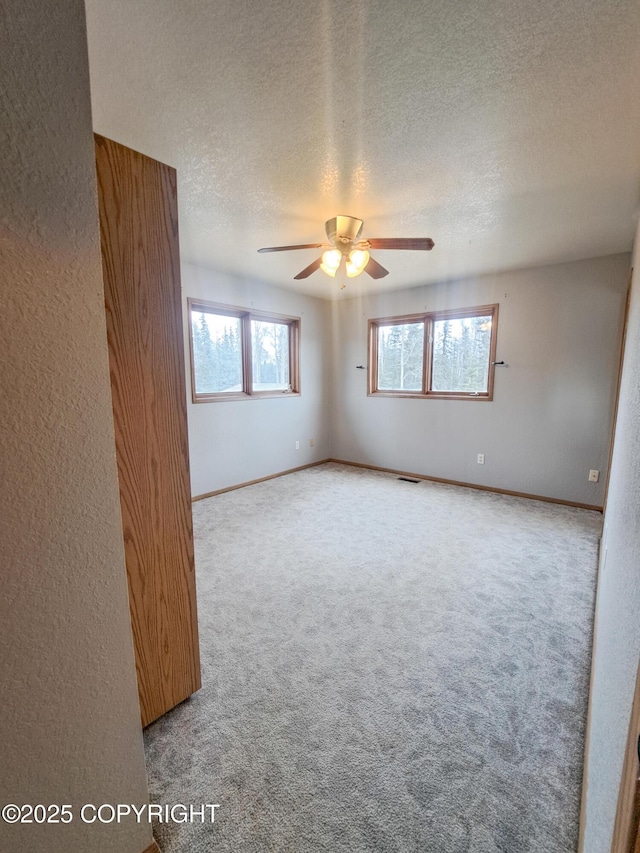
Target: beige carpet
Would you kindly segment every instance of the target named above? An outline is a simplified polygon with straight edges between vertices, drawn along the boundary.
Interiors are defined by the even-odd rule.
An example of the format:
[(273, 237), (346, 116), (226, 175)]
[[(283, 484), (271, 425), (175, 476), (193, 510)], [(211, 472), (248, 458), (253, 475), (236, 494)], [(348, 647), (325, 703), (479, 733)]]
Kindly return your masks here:
[(194, 504), (203, 690), (150, 727), (145, 735), (152, 801), (163, 803), (219, 803), (215, 825), (156, 824), (154, 831), (164, 853), (307, 851), (414, 851), (420, 853), (576, 853), (598, 536), (602, 520), (598, 513), (422, 481), (413, 485), (387, 475), (330, 463)]

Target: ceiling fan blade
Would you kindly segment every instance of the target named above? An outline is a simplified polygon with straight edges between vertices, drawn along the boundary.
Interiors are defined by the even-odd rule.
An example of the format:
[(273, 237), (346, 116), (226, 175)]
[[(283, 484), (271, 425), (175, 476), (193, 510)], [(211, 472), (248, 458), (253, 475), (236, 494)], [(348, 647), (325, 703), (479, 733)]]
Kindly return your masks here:
[(370, 245), (372, 249), (411, 250), (425, 251), (430, 250), (434, 247), (434, 241), (430, 238), (367, 238), (367, 241)]
[(319, 269), (322, 262), (322, 257), (319, 257), (310, 264), (293, 278), (297, 280), (303, 279), (308, 277), (318, 269)]
[(314, 244), (306, 244), (286, 246), (261, 248), (257, 250), (260, 253), (276, 252), (294, 250), (300, 249), (321, 248), (325, 247), (326, 244), (320, 244), (316, 243)]
[(368, 273), (372, 278), (377, 279), (384, 277), (389, 274), (389, 271), (381, 265), (370, 256), (368, 263), (364, 268), (364, 272)]

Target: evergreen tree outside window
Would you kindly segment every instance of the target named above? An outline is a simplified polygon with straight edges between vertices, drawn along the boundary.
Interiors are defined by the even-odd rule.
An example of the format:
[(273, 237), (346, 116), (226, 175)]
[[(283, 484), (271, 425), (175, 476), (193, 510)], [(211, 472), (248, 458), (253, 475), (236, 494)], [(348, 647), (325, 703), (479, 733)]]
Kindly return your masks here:
[(433, 391), (479, 393), (486, 394), (488, 390), (489, 364), (492, 324), (492, 316), (482, 316), (433, 320), (433, 369), (431, 387)]
[(498, 305), (491, 305), (465, 309), (369, 320), (369, 395), (424, 397), (477, 400), (492, 400), (493, 394), (494, 368), (496, 345)]
[(277, 396), (299, 394), (299, 342), (300, 322), (299, 318), (255, 312), (189, 299), (192, 390), (193, 401), (235, 400), (263, 396)]
[(239, 318), (199, 311), (192, 311), (191, 315), (195, 388), (197, 394), (228, 393), (242, 393), (242, 367), (241, 322)]

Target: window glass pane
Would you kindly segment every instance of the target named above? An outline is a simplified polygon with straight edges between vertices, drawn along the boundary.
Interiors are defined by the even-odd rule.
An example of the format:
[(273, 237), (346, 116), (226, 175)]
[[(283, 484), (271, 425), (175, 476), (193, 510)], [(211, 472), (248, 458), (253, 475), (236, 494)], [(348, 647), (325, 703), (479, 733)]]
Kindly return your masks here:
[(237, 393), (243, 391), (242, 360), (241, 320), (237, 317), (192, 310), (191, 317), (195, 382), (196, 393)]
[(290, 390), (289, 339), (289, 325), (284, 323), (251, 320), (252, 348), (252, 388), (253, 392), (276, 390)]
[(378, 390), (395, 390), (422, 391), (424, 336), (424, 322), (378, 326), (378, 369), (377, 386)]
[(437, 391), (487, 393), (492, 321), (491, 316), (436, 320), (433, 324), (433, 357), (431, 391)]

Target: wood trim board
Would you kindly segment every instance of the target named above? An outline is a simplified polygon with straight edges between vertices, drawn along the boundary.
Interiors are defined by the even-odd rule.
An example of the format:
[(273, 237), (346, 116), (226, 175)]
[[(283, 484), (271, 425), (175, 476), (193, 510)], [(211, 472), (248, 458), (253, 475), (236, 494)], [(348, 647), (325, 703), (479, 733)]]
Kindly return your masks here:
[(193, 502), (201, 500), (234, 490), (316, 466), (331, 462), (376, 471), (467, 488), (541, 501), (601, 512), (603, 507), (596, 505), (592, 505), (532, 494), (447, 479), (396, 469), (349, 461), (336, 458), (327, 458), (319, 461), (279, 472), (253, 480), (244, 482), (192, 497)]
[(288, 469), (269, 475), (216, 490), (195, 496), (192, 499), (193, 502), (199, 501), (248, 486), (253, 485), (299, 471), (304, 470), (321, 465), (334, 460), (328, 459), (324, 459), (319, 461)]
[(640, 665), (637, 673), (626, 747), (621, 777), (611, 850), (611, 853), (634, 853), (638, 845), (638, 831), (640, 819), (638, 796), (640, 791), (639, 774), (638, 739), (640, 735)]
[(96, 134), (96, 161), (107, 334), (123, 535), (142, 724), (147, 725), (200, 688), (200, 676), (189, 467), (186, 394), (178, 236), (176, 170)]
[(162, 853), (156, 841), (155, 840), (142, 852), (145, 853)]
[(326, 461), (377, 471), (434, 482), (457, 486), (535, 500), (601, 512), (603, 506), (587, 504), (500, 488), (447, 479), (418, 473), (361, 463), (353, 462), (335, 458), (331, 458)]
[(620, 347), (619, 362), (612, 423), (609, 451), (607, 471), (604, 496), (603, 511), (606, 510), (609, 488), (611, 471), (611, 467), (613, 456), (619, 404), (620, 393), (627, 333), (632, 281), (633, 275), (633, 268), (631, 268), (628, 281), (623, 320), (623, 326)]

